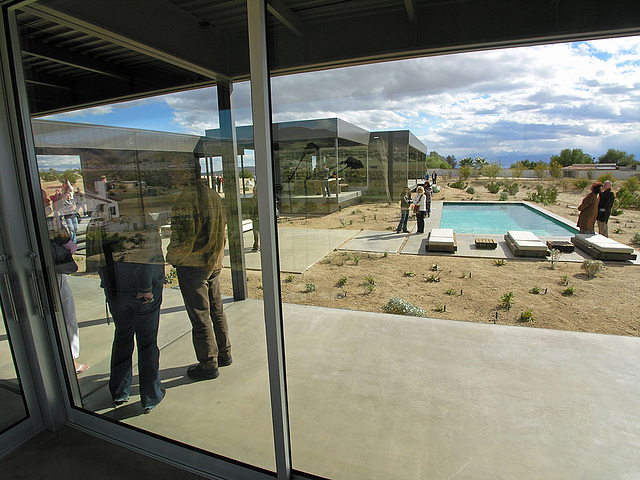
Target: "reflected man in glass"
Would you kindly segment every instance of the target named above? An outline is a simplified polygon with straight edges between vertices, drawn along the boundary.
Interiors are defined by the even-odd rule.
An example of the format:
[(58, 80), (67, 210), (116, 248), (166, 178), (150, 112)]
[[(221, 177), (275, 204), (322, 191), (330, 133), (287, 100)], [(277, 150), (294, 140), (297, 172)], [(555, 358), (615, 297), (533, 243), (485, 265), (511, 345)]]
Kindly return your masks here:
[(176, 268), (179, 286), (192, 327), (192, 338), (198, 364), (189, 367), (186, 374), (194, 380), (213, 379), (219, 376), (219, 366), (226, 366), (232, 364), (231, 349), (226, 316), (224, 312), (219, 283), (219, 276), (222, 266), (226, 236), (225, 232), (226, 218), (221, 198), (201, 178), (199, 162), (196, 162), (188, 174), (185, 186), (172, 210), (170, 243), (167, 249), (167, 261)]
[[(144, 413), (148, 413), (164, 399), (165, 391), (161, 386), (159, 371), (159, 349), (157, 345), (157, 338), (164, 280), (164, 262), (158, 228), (151, 216), (138, 209), (136, 205), (127, 205), (121, 201), (120, 218), (107, 221), (99, 220), (98, 235), (100, 239), (101, 255), (99, 273), (109, 308), (115, 324), (115, 330), (112, 349), (109, 387), (115, 406), (128, 402), (132, 380), (132, 358), (135, 340), (138, 351), (138, 367), (141, 403)], [(132, 203), (137, 203), (139, 199), (131, 199)]]

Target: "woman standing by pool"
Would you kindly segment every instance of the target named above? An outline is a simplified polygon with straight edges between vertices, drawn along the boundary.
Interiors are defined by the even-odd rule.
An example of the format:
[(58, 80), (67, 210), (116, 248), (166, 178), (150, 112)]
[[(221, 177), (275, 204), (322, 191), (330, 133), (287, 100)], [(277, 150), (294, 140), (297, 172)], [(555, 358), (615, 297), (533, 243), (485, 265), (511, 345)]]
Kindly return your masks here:
[(598, 213), (599, 195), (602, 184), (603, 183), (597, 182), (591, 185), (590, 193), (584, 198), (578, 209), (580, 213), (577, 224), (579, 228), (579, 233), (584, 234), (595, 234), (595, 223)]
[(426, 214), (426, 196), (424, 192), (424, 188), (420, 185), (417, 189), (416, 195), (412, 202), (416, 210), (417, 228), (417, 234), (424, 234), (424, 221)]

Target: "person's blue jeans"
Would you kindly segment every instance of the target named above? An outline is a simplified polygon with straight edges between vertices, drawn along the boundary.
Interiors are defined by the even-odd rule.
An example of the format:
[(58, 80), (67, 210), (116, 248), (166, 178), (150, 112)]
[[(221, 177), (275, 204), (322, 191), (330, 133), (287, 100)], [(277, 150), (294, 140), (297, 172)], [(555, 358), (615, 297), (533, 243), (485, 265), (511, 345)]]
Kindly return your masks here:
[(138, 351), (138, 369), (141, 403), (143, 408), (153, 408), (163, 399), (159, 371), (159, 349), (157, 345), (157, 337), (159, 322), (160, 307), (162, 300), (162, 285), (155, 285), (153, 289), (154, 302), (143, 303), (141, 299), (120, 295), (116, 297), (107, 296), (108, 305), (115, 324), (115, 331), (111, 359), (111, 372), (109, 386), (113, 401), (126, 401), (129, 397), (132, 380), (132, 358), (134, 346), (134, 336)]
[(396, 230), (398, 233), (403, 232), (407, 232), (408, 230), (407, 224), (409, 216), (409, 211), (401, 211), (401, 218)]
[(71, 215), (64, 215), (64, 221), (66, 226), (69, 232), (71, 239), (74, 243), (77, 243), (77, 239), (78, 223), (76, 214)]

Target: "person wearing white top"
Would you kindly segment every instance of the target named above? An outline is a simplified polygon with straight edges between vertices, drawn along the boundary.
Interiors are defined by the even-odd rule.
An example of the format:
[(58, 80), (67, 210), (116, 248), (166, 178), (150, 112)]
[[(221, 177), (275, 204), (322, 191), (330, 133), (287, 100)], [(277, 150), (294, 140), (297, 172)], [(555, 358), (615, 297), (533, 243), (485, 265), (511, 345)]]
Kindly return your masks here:
[(418, 186), (416, 195), (412, 201), (415, 210), (417, 208), (416, 214), (417, 224), (417, 234), (424, 234), (424, 221), (426, 214), (426, 196), (424, 192), (424, 188), (422, 186)]

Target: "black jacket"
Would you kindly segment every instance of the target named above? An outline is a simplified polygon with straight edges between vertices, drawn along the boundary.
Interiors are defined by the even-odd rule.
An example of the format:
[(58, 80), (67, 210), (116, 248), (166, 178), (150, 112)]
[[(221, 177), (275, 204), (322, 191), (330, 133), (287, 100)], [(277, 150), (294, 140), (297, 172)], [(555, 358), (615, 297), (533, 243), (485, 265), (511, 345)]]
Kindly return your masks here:
[(601, 191), (600, 196), (598, 207), (598, 211), (597, 220), (601, 222), (607, 222), (611, 213), (614, 201), (615, 196), (612, 190), (610, 189), (605, 191)]

